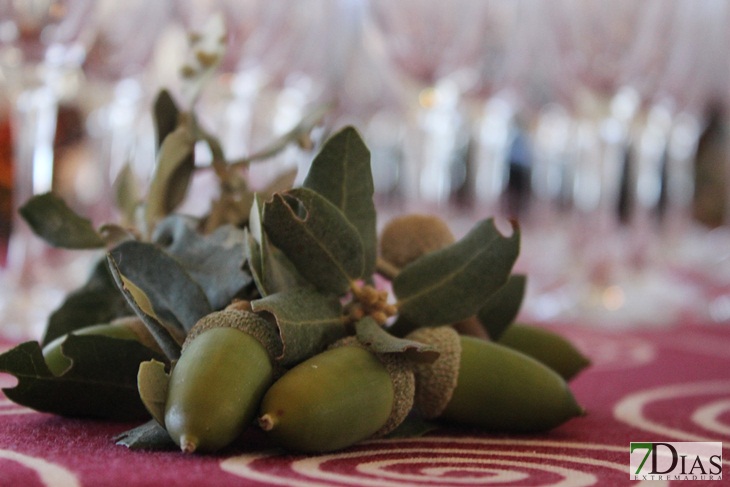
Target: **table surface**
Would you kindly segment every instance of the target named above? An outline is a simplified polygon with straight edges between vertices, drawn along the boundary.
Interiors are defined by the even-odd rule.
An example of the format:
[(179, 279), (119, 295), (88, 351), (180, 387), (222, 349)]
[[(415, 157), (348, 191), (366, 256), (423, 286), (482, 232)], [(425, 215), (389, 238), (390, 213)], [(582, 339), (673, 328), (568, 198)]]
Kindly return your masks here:
[[(723, 466), (728, 465), (730, 442), (730, 326), (690, 324), (676, 327), (635, 330), (615, 330), (566, 326), (553, 328), (567, 336), (593, 361), (592, 366), (571, 382), (571, 388), (588, 413), (548, 433), (535, 436), (506, 436), (486, 434), (471, 430), (441, 429), (417, 438), (373, 440), (336, 453), (317, 456), (291, 455), (258, 447), (255, 436), (218, 455), (187, 455), (177, 452), (139, 452), (115, 445), (111, 437), (135, 425), (64, 418), (37, 412), (13, 404), (0, 394), (0, 486), (96, 487), (101, 486), (184, 486), (213, 485), (222, 487), (242, 485), (321, 486), (582, 485), (637, 485), (629, 476), (629, 443), (633, 441), (725, 441)], [(16, 379), (0, 373), (0, 387), (11, 387)], [(13, 344), (0, 341), (0, 352)]]

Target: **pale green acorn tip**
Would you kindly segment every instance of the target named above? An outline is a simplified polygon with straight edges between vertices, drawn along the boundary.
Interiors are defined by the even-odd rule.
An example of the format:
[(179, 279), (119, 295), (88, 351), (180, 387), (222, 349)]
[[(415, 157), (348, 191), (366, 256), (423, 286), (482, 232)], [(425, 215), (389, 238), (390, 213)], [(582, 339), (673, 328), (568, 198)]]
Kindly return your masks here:
[(196, 451), (198, 444), (197, 438), (186, 435), (182, 435), (180, 439), (180, 447), (182, 452), (188, 454), (194, 453)]
[(267, 413), (263, 415), (259, 418), (257, 422), (260, 428), (264, 431), (269, 431), (273, 430), (276, 425), (276, 421), (273, 416)]

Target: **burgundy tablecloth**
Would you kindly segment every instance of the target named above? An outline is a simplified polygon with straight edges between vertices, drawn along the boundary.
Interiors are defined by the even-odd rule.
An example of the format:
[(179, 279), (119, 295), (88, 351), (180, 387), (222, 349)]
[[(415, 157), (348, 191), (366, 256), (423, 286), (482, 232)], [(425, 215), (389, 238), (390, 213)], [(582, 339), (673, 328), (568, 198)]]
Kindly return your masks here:
[[(593, 366), (572, 382), (573, 391), (589, 413), (548, 433), (537, 436), (495, 436), (474, 431), (443, 429), (419, 438), (370, 441), (341, 452), (319, 456), (300, 456), (262, 449), (255, 432), (223, 454), (206, 456), (187, 456), (177, 452), (135, 452), (114, 444), (111, 437), (133, 425), (69, 419), (34, 412), (11, 403), (0, 395), (0, 486), (44, 486), (65, 487), (130, 486), (232, 486), (236, 485), (333, 486), (567, 485), (637, 485), (629, 476), (629, 441), (725, 441), (723, 466), (728, 465), (730, 442), (730, 325), (687, 325), (678, 327), (634, 331), (560, 327), (593, 361)], [(13, 378), (0, 374), (0, 385), (6, 387), (15, 383)], [(0, 341), (0, 351), (11, 345)]]

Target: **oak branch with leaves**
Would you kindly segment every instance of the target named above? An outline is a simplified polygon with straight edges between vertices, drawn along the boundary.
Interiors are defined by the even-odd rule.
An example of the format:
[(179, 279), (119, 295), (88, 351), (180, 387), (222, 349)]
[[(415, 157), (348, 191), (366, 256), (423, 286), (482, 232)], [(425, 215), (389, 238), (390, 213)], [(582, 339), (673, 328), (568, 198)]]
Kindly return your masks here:
[[(147, 197), (140, 199), (131, 178), (123, 178), (119, 190), (120, 221), (96, 228), (52, 193), (35, 196), (20, 209), (33, 231), (51, 245), (68, 249), (104, 249), (84, 286), (70, 293), (49, 319), (42, 342), (26, 342), (0, 355), (0, 371), (17, 376), (18, 386), (3, 390), (9, 399), (35, 409), (61, 415), (149, 421), (117, 438), (129, 448), (168, 448), (176, 444), (185, 452), (223, 449), (250, 427), (260, 426), (285, 447), (314, 452), (342, 448), (366, 438), (386, 434), (412, 419), (442, 419), (504, 431), (541, 431), (583, 413), (557, 369), (575, 374), (587, 364), (583, 356), (559, 336), (513, 326), (525, 291), (525, 278), (512, 272), (520, 247), (520, 228), (514, 221), (508, 235), (501, 233), (490, 218), (479, 222), (461, 239), (420, 256), (401, 268), (383, 260), (378, 251), (377, 220), (369, 149), (355, 127), (345, 127), (330, 136), (315, 155), (302, 186), (292, 188), (292, 174), (261, 193), (251, 193), (241, 169), (305, 138), (322, 116), (318, 110), (267, 149), (244, 160), (227, 160), (220, 142), (198, 124), (193, 108), (203, 82), (217, 63), (221, 39), (213, 28), (210, 35), (193, 41), (202, 48), (187, 71), (187, 109), (181, 109), (169, 93), (162, 90), (154, 105), (158, 142), (156, 169)], [(197, 169), (194, 146), (202, 141), (214, 156), (210, 167), (219, 179), (219, 194), (204, 217), (192, 217), (177, 213)], [(266, 409), (271, 404), (308, 405), (306, 409), (291, 409), (288, 418), (301, 418), (292, 426)], [(452, 325), (469, 320), (483, 333), (480, 340), (459, 336)], [(520, 330), (510, 347), (497, 342), (512, 329)], [(320, 398), (306, 389), (327, 391)], [(430, 380), (431, 376), (450, 378), (447, 382)], [(349, 428), (356, 419), (364, 424)]]

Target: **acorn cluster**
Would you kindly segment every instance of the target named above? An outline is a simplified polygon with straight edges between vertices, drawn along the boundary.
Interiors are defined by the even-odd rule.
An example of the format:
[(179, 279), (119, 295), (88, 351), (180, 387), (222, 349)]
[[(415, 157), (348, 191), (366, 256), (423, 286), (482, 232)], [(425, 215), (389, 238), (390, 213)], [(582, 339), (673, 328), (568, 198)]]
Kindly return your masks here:
[[(199, 124), (192, 109), (180, 109), (169, 93), (162, 91), (154, 105), (159, 144), (155, 171), (146, 200), (124, 199), (122, 222), (97, 229), (52, 193), (34, 196), (20, 211), (36, 233), (52, 245), (69, 249), (105, 249), (85, 285), (70, 294), (50, 318), (42, 343), (28, 342), (0, 355), (0, 370), (17, 376), (18, 386), (4, 391), (8, 399), (38, 410), (64, 415), (120, 420), (147, 418), (149, 422), (122, 435), (121, 443), (133, 448), (159, 448), (175, 445), (185, 453), (217, 451), (233, 444), (250, 428), (260, 428), (273, 443), (291, 451), (315, 453), (341, 449), (367, 439), (388, 436), (407, 422), (460, 425), (495, 432), (541, 432), (584, 413), (566, 383), (589, 363), (567, 340), (543, 328), (514, 323), (524, 294), (525, 277), (511, 271), (519, 253), (519, 224), (512, 222), (512, 235), (500, 233), (492, 219), (477, 222), (469, 232), (457, 240), (446, 222), (434, 215), (410, 214), (393, 218), (378, 232), (369, 150), (355, 128), (345, 126), (322, 143), (301, 186), (294, 187), (291, 173), (256, 194), (248, 189), (243, 170), (255, 158), (228, 160), (219, 142)], [(201, 218), (175, 213), (183, 202), (197, 164), (195, 145), (208, 145), (221, 192)], [(293, 140), (301, 140), (314, 125), (304, 123), (262, 154), (275, 154)], [(190, 81), (193, 94), (213, 67), (205, 65)], [(119, 194), (138, 194), (127, 179)], [(211, 42), (221, 39), (212, 31)]]
[[(436, 353), (423, 360), (410, 360), (405, 353), (378, 352), (352, 330), (352, 324), (368, 317), (387, 332), (398, 313), (399, 302), (390, 302), (388, 290), (360, 284), (351, 289), (349, 300), (341, 309), (345, 337), (291, 366), (284, 366), (281, 360), (284, 343), (272, 315), (254, 311), (249, 301), (236, 301), (223, 310), (205, 315), (188, 333), (180, 355), (170, 370), (155, 360), (140, 364), (140, 392), (150, 413), (184, 453), (216, 451), (231, 444), (249, 428), (259, 427), (274, 443), (290, 451), (317, 453), (342, 449), (366, 439), (383, 437), (411, 418), (477, 428), (491, 432), (533, 433), (548, 430), (584, 413), (566, 383), (589, 364), (586, 358), (565, 339), (543, 328), (511, 323), (495, 340), (465, 336), (449, 325), (417, 327), (403, 338), (428, 347)], [(389, 270), (405, 268), (424, 257), (456, 242), (447, 225), (436, 216), (415, 214), (398, 217), (387, 224), (379, 236), (379, 254)], [(139, 320), (132, 319), (80, 329), (77, 334), (99, 335), (149, 344), (154, 341)], [(59, 376), (70, 365), (61, 352), (64, 336), (46, 345), (43, 354), (50, 369)], [(142, 381), (152, 369), (161, 378), (151, 401)]]
[[(275, 377), (276, 348), (248, 338), (241, 345), (230, 337), (211, 337), (217, 328), (248, 337), (251, 331), (227, 324), (229, 320), (263, 320), (251, 311), (224, 312), (205, 319), (211, 330), (198, 335), (184, 351), (172, 374), (167, 398), (164, 426), (183, 451), (212, 451), (233, 440), (247, 425), (256, 424), (277, 444), (291, 451), (317, 453), (342, 449), (366, 439), (385, 436), (410, 417), (479, 428), (492, 432), (534, 433), (548, 430), (584, 413), (566, 383), (589, 363), (585, 357), (563, 338), (542, 328), (514, 324), (508, 327), (497, 342), (458, 334), (452, 326), (418, 327), (405, 338), (431, 346), (439, 353), (434, 361), (410, 361), (401, 354), (373, 352), (354, 335), (341, 340)], [(422, 257), (456, 242), (447, 224), (437, 216), (413, 214), (395, 218), (384, 227), (379, 239), (379, 253), (392, 269), (402, 269)], [(344, 308), (346, 321), (358, 321), (369, 315), (381, 326), (398, 313), (398, 303), (388, 304), (388, 291), (366, 286), (353, 288), (353, 300)], [(235, 364), (215, 365), (213, 359), (239, 361)], [(219, 374), (218, 370), (248, 371), (240, 374)], [(209, 337), (203, 345), (193, 348), (200, 339)], [(196, 360), (197, 368), (187, 364)]]

